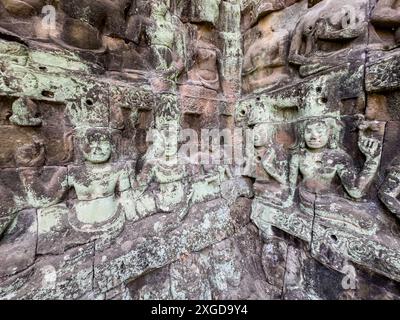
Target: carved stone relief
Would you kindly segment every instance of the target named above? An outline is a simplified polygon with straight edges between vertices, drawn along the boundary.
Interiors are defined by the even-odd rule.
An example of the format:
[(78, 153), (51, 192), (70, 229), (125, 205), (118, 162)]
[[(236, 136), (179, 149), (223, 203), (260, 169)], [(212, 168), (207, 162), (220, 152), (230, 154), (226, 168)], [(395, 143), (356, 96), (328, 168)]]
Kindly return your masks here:
[[(83, 0), (79, 1), (25, 0), (0, 0), (0, 299), (394, 299), (400, 297), (400, 148), (400, 104), (399, 1), (385, 0), (240, 0), (151, 0)], [(348, 290), (340, 284), (349, 267), (356, 273), (356, 288)]]
[[(353, 1), (339, 8), (336, 2), (326, 1), (310, 4), (290, 37), (290, 52), (283, 57), (288, 58), (289, 64), (286, 73), (291, 81), (290, 85), (273, 81), (270, 87), (266, 82), (255, 88), (248, 88), (249, 81), (243, 73), (243, 93), (248, 94), (237, 103), (235, 115), (237, 125), (247, 125), (253, 130), (254, 146), (248, 160), (246, 174), (254, 179), (255, 199), (252, 206), (252, 219), (270, 241), (282, 236), (277, 229), (301, 239), (308, 245), (311, 258), (341, 273), (349, 263), (357, 264), (398, 282), (398, 253), (396, 248), (398, 241), (397, 203), (399, 194), (396, 182), (397, 155), (393, 153), (398, 135), (397, 112), (398, 77), (397, 66), (398, 56), (395, 40), (396, 26), (390, 23), (385, 25), (396, 12), (396, 4), (385, 2), (372, 3)], [(393, 34), (391, 39), (383, 37), (382, 28), (388, 33), (390, 24)], [(265, 21), (273, 18), (274, 12), (259, 20), (257, 28)], [(370, 33), (370, 38), (366, 37), (368, 23), (377, 34)], [(306, 80), (297, 77), (292, 67), (298, 65), (299, 75)], [(366, 12), (370, 4), (373, 9), (370, 18)], [(258, 41), (270, 49), (269, 41)], [(268, 76), (264, 75), (259, 78), (267, 82)], [(255, 46), (257, 42), (246, 40)], [(368, 49), (368, 57), (363, 53)], [(281, 139), (283, 131), (286, 139)], [(383, 257), (384, 263), (377, 261)]]
[(339, 2), (326, 0), (320, 2), (308, 10), (308, 11), (299, 21), (295, 29), (291, 43), (289, 57), (290, 63), (299, 66), (299, 74), (304, 77), (324, 70), (330, 67), (337, 66), (345, 63), (349, 60), (357, 61), (362, 59), (362, 54), (365, 50), (365, 45), (367, 37), (367, 26), (368, 24), (366, 15), (367, 7), (367, 1), (362, 0), (349, 3), (346, 1)]
[(400, 4), (395, 0), (379, 0), (376, 4), (373, 10), (371, 18), (372, 23), (375, 28), (376, 35), (372, 34), (378, 38), (373, 40), (381, 42), (381, 48), (387, 50), (399, 45), (400, 43), (399, 19), (400, 17)]

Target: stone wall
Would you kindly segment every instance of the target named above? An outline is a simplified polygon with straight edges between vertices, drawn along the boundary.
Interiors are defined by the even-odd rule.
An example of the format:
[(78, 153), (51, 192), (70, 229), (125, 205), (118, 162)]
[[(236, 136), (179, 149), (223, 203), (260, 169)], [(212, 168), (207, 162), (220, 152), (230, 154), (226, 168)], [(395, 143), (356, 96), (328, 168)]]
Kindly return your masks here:
[(300, 0), (116, 0), (0, 0), (0, 299), (400, 299), (400, 165), (397, 148), (400, 129), (400, 0)]

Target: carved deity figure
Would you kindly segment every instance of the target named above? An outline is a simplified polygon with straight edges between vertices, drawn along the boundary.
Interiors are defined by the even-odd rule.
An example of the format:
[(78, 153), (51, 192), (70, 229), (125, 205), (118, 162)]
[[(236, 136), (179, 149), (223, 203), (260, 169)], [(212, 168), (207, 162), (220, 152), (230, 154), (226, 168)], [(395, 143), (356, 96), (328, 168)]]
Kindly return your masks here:
[(265, 123), (260, 123), (255, 125), (252, 136), (254, 149), (250, 148), (247, 152), (248, 152), (245, 169), (246, 175), (255, 179), (254, 190), (256, 196), (262, 198), (271, 204), (280, 205), (288, 193), (287, 182), (287, 156), (280, 144), (272, 143), (274, 134), (276, 129), (273, 125)]
[(177, 47), (179, 47), (181, 41), (180, 34), (175, 25), (174, 20), (171, 14), (169, 0), (158, 0), (150, 3), (151, 9), (150, 20), (151, 18), (151, 26), (148, 28), (147, 33), (149, 40), (155, 67), (156, 70), (161, 72), (168, 78), (175, 79), (183, 69), (183, 63), (177, 52)]
[(151, 182), (156, 183), (157, 187), (154, 196), (156, 207), (160, 212), (178, 212), (178, 216), (182, 218), (186, 215), (188, 208), (188, 202), (190, 197), (185, 189), (185, 181), (189, 174), (185, 165), (180, 162), (178, 158), (178, 128), (176, 123), (172, 122), (168, 124), (167, 123), (154, 132), (154, 141), (153, 146), (156, 150), (152, 156), (145, 164), (142, 171), (137, 178), (138, 185), (145, 193)]
[(285, 174), (284, 167), (277, 159), (277, 150), (271, 143), (269, 137), (271, 137), (272, 130), (266, 125), (260, 124), (254, 128), (253, 136), (254, 142), (254, 146), (256, 150), (260, 148), (266, 148), (269, 150), (267, 152), (263, 152), (263, 154), (257, 154), (257, 159), (260, 163), (262, 167), (269, 175), (269, 181), (271, 178), (279, 183), (284, 184), (285, 182), (284, 176)]
[(398, 198), (400, 191), (400, 157), (396, 157), (393, 161), (388, 169), (388, 172), (384, 182), (381, 187), (379, 192), (379, 196), (381, 200), (392, 213), (400, 220), (400, 202)]
[(243, 69), (243, 90), (248, 93), (256, 91), (258, 89), (265, 89), (272, 86), (276, 86), (289, 79), (289, 77), (286, 65), (287, 50), (287, 46), (289, 39), (289, 35), (287, 31), (282, 29), (275, 30), (273, 20), (273, 13), (260, 24), (261, 37), (254, 42), (247, 50), (244, 58)]
[(148, 48), (149, 44), (149, 38), (147, 33), (153, 23), (150, 17), (151, 8), (151, 4), (144, 0), (130, 0), (126, 6), (124, 11), (126, 16), (124, 35), (123, 38), (117, 38), (108, 37), (106, 40), (110, 56), (108, 70), (116, 69), (120, 72), (122, 68), (123, 73), (135, 73), (139, 70), (149, 70), (151, 67)]
[(17, 148), (15, 156), (16, 163), (17, 167), (42, 167), (45, 163), (45, 146), (43, 141), (34, 137), (33, 139), (33, 143), (24, 145), (21, 147)]
[(310, 120), (304, 124), (303, 134), (300, 146), (299, 151), (293, 155), (291, 162), (291, 167), (290, 182), (294, 185), (297, 180), (298, 172), (302, 175), (302, 184), (308, 191), (319, 193), (329, 191), (334, 177), (338, 175), (346, 191), (351, 197), (356, 199), (362, 197), (374, 176), (378, 167), (381, 155), (379, 141), (369, 138), (363, 136), (361, 131), (359, 143), (360, 150), (366, 157), (363, 169), (358, 176), (351, 163), (352, 163), (350, 156), (336, 145), (335, 138), (334, 126), (329, 124), (332, 120)]
[[(133, 195), (131, 198), (136, 202), (137, 214), (142, 217), (157, 212), (171, 212), (178, 213), (178, 217), (182, 218), (186, 215), (188, 208), (188, 203), (191, 197), (190, 192), (187, 187), (187, 179), (190, 174), (190, 169), (178, 154), (179, 128), (179, 112), (177, 105), (176, 97), (166, 94), (160, 95), (159, 109), (156, 116), (155, 127), (149, 134), (152, 144), (145, 155), (143, 168), (132, 184)], [(143, 198), (147, 199), (147, 209), (143, 213), (138, 207), (142, 206)]]
[(31, 143), (25, 144), (17, 148), (15, 152), (16, 174), (13, 184), (17, 191), (12, 194), (8, 191), (0, 187), (0, 197), (3, 203), (8, 204), (7, 213), (3, 218), (3, 207), (0, 206), (0, 236), (21, 210), (33, 208), (42, 208), (51, 206), (59, 202), (64, 193), (67, 182), (67, 171), (65, 167), (44, 167), (46, 158), (45, 145), (43, 141), (38, 137), (34, 136)]
[[(329, 203), (330, 195), (335, 193), (335, 188), (333, 184), (335, 178), (338, 177), (347, 194), (354, 199), (358, 199), (363, 197), (375, 176), (379, 166), (381, 155), (381, 142), (375, 138), (366, 135), (365, 132), (371, 129), (369, 124), (366, 122), (360, 125), (360, 132), (358, 145), (361, 152), (365, 155), (366, 159), (361, 172), (357, 173), (350, 156), (347, 152), (338, 147), (338, 140), (340, 133), (336, 119), (317, 119), (305, 121), (300, 132), (301, 137), (298, 148), (292, 155), (289, 167), (289, 184), (291, 192), (293, 198), (299, 176), (301, 174), (301, 182), (299, 188), (300, 200), (305, 207), (312, 206), (316, 194), (320, 200)], [(338, 205), (346, 205), (346, 201), (337, 201)], [(352, 204), (347, 204), (350, 209)], [(331, 203), (337, 200), (331, 199)]]
[(345, 0), (324, 0), (313, 7), (302, 17), (296, 27), (291, 44), (289, 56), (289, 61), (294, 64), (300, 66), (300, 75), (306, 76), (325, 69), (330, 66), (337, 65), (341, 63), (343, 59), (348, 59), (348, 51), (356, 47), (353, 41), (365, 34), (367, 28), (365, 2), (360, 0), (349, 2)]
[(116, 192), (122, 193), (130, 188), (129, 173), (123, 165), (113, 164), (108, 163), (112, 153), (111, 138), (109, 133), (99, 129), (88, 129), (83, 140), (81, 148), (86, 161), (84, 166), (70, 166), (68, 176), (68, 187), (74, 188), (77, 196), (77, 200), (70, 213), (69, 219), (72, 226), (81, 231), (94, 231), (122, 215)]
[[(176, 127), (173, 125), (168, 127), (162, 137), (155, 137), (156, 146), (157, 144), (160, 148), (159, 152), (156, 156), (155, 161), (150, 162), (145, 165), (144, 169), (139, 178), (141, 184), (148, 184), (151, 180), (158, 184), (159, 189), (155, 195), (157, 207), (160, 211), (167, 212), (173, 212), (177, 209), (181, 209), (180, 206), (184, 203), (186, 196), (183, 181), (186, 177), (187, 173), (184, 166), (180, 165), (177, 158), (178, 144), (178, 132)], [(158, 139), (163, 139), (164, 146), (160, 145)]]
[[(62, 196), (66, 185), (67, 171), (65, 167), (44, 167), (46, 158), (45, 145), (43, 141), (36, 137), (34, 137), (32, 143), (21, 146), (16, 150), (15, 157), (15, 161), (18, 168), (19, 177), (24, 191), (22, 196), (19, 201), (25, 203), (26, 208), (41, 208), (50, 206), (57, 203)], [(69, 140), (67, 136), (65, 140)]]
[(198, 38), (193, 47), (193, 64), (188, 73), (188, 84), (192, 84), (202, 86), (206, 88), (218, 91), (220, 87), (219, 68), (218, 68), (221, 55), (220, 50), (213, 44), (211, 42), (203, 32), (199, 29)]
[(372, 13), (371, 20), (374, 25), (380, 28), (386, 29), (390, 31), (394, 31), (395, 42), (398, 46), (400, 43), (400, 0), (379, 0), (377, 4)]

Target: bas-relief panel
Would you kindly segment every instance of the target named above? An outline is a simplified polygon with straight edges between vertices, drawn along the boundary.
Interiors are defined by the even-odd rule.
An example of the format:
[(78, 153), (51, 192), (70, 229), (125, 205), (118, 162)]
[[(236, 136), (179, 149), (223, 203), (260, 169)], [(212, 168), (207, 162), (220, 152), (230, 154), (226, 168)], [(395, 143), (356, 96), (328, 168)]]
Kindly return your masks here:
[[(399, 277), (399, 242), (397, 163), (396, 151), (398, 130), (397, 94), (399, 90), (397, 24), (398, 3), (394, 1), (349, 1), (338, 7), (337, 2), (324, 0), (314, 4), (309, 3), (301, 13), (295, 28), (290, 31), (285, 48), (289, 48), (288, 53), (282, 53), (282, 63), (274, 66), (286, 67), (277, 80), (273, 72), (261, 74), (258, 82), (247, 76), (250, 70), (257, 70), (254, 61), (259, 61), (260, 70), (266, 59), (255, 60), (252, 52), (257, 46), (253, 36), (244, 39), (245, 53), (243, 75), (243, 98), (237, 102), (235, 114), (236, 124), (252, 129), (254, 138), (247, 174), (255, 179), (254, 190), (256, 197), (253, 203), (252, 220), (269, 237), (276, 237), (275, 227), (308, 243), (311, 256), (329, 267), (342, 273), (347, 263), (354, 263), (397, 281)], [(292, 7), (276, 12), (272, 9), (261, 18), (249, 32), (263, 34), (263, 26)], [(277, 42), (270, 37), (258, 40), (266, 49), (261, 48), (259, 56), (273, 57), (270, 51)], [(283, 74), (290, 79), (279, 84)], [(270, 75), (272, 85), (267, 81)], [(275, 27), (277, 22), (269, 24)]]
[[(146, 294), (144, 284), (154, 276), (140, 278), (151, 270), (159, 269), (162, 280), (166, 269), (177, 297), (192, 297), (197, 287), (207, 299), (213, 291), (219, 297), (287, 298), (292, 296), (312, 299), (317, 294), (297, 287), (290, 277), (311, 267), (314, 281), (327, 267), (340, 273), (350, 263), (394, 281), (400, 281), (399, 222), (399, 156), (392, 150), (397, 150), (399, 129), (399, 2), (390, 0), (316, 1), (181, 1), (177, 0), (133, 1), (76, 1), (2, 0), (0, 6), (0, 199), (0, 292), (2, 298), (107, 298)], [(178, 139), (184, 129), (227, 129), (252, 129), (253, 140), (246, 147), (245, 161), (238, 176), (230, 166), (174, 161), (184, 140)], [(222, 264), (229, 263), (231, 246), (235, 246), (237, 235), (256, 246), (252, 249), (252, 262), (242, 263), (249, 272), (237, 269), (225, 273)], [(56, 16), (54, 29), (43, 23), (43, 5), (54, 5)], [(201, 277), (186, 291), (190, 278), (182, 277), (190, 264)], [(212, 268), (206, 275), (199, 259), (209, 260)], [(262, 238), (257, 238), (249, 217), (261, 231)], [(201, 252), (188, 262), (184, 258), (191, 252)], [(217, 254), (213, 248), (219, 246), (225, 250)], [(299, 260), (294, 259), (296, 249), (301, 252)], [(220, 282), (226, 277), (229, 287)], [(163, 288), (154, 294), (163, 296)]]

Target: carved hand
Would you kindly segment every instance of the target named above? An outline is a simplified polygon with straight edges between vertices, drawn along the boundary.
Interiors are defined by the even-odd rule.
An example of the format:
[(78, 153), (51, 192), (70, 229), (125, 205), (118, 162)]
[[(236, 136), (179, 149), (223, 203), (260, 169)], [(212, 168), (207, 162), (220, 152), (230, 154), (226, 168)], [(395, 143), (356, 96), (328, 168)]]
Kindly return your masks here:
[(368, 158), (374, 158), (380, 155), (381, 153), (381, 144), (377, 139), (373, 138), (371, 138), (361, 137), (358, 144), (360, 151)]

